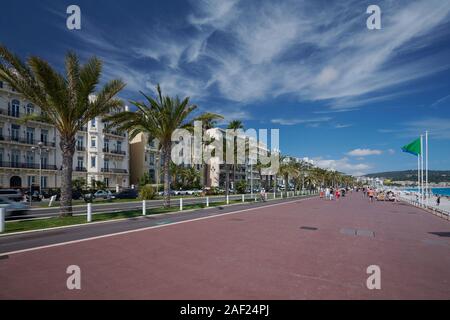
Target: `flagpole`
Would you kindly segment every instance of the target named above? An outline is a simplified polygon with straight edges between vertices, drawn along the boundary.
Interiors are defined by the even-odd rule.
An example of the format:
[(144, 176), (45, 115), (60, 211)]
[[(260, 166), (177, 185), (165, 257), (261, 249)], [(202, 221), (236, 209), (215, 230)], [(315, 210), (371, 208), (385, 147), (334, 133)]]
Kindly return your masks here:
[(418, 176), (417, 187), (418, 196), (417, 199), (420, 200), (421, 187), (420, 180), (420, 156), (421, 155), (417, 154), (418, 165), (417, 176)]
[(420, 144), (421, 151), (420, 155), (421, 159), (421, 206), (423, 205), (424, 195), (424, 177), (423, 170), (424, 172), (423, 153), (423, 135), (420, 135), (421, 146)]
[(426, 146), (425, 153), (426, 157), (425, 158), (426, 163), (425, 168), (425, 172), (426, 176), (425, 180), (426, 186), (426, 190), (425, 194), (426, 198), (426, 203), (428, 206), (429, 202), (429, 200), (428, 202), (430, 192), (429, 191), (428, 172), (429, 168), (428, 161), (428, 131), (426, 131), (425, 134), (425, 144), (426, 142), (425, 148)]

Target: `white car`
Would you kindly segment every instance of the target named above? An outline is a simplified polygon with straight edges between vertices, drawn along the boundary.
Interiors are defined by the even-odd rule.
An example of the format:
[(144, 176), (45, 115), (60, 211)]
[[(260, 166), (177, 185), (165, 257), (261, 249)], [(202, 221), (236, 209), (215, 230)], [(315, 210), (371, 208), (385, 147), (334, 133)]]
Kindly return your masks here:
[(6, 217), (23, 214), (27, 212), (29, 208), (26, 204), (20, 202), (12, 201), (6, 198), (2, 197), (0, 197), (0, 208), (5, 208), (6, 210)]
[(112, 193), (111, 191), (107, 190), (98, 190), (98, 191), (94, 193), (94, 198), (99, 199), (97, 198), (110, 199), (114, 199), (115, 197)]

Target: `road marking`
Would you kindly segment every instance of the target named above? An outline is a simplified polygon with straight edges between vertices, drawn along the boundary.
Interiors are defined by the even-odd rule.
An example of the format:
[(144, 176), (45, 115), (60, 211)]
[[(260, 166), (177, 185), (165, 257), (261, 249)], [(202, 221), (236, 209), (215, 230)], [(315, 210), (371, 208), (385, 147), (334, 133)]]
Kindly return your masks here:
[(207, 216), (188, 220), (176, 222), (171, 223), (162, 225), (158, 225), (137, 229), (113, 233), (105, 235), (98, 236), (82, 239), (64, 242), (48, 245), (31, 248), (8, 252), (2, 253), (1, 252), (0, 257), (4, 256), (33, 251), (49, 248), (56, 247), (78, 243), (99, 239), (132, 233), (171, 226), (185, 223), (192, 222), (230, 215), (245, 212), (257, 210), (257, 209), (268, 208), (276, 206), (289, 204), (301, 202), (308, 200), (315, 199), (315, 197), (312, 197), (299, 200), (298, 199), (291, 201), (279, 203), (257, 207), (230, 212), (219, 214), (212, 216)]

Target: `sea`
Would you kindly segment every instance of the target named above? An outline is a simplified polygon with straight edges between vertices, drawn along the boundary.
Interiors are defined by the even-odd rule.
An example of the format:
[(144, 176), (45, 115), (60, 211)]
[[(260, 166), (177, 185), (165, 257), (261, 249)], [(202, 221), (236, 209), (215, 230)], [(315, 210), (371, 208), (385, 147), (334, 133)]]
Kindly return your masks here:
[[(450, 187), (447, 187), (443, 188), (431, 188), (432, 193), (436, 195), (450, 196)], [(418, 189), (416, 188), (408, 188), (407, 191), (416, 192), (417, 192)]]

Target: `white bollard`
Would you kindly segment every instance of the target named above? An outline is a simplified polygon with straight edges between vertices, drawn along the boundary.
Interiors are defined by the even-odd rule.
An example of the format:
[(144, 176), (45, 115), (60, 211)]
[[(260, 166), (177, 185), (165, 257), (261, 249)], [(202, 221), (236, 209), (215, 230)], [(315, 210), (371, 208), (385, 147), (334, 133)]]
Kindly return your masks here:
[(92, 222), (92, 205), (93, 204), (89, 203), (87, 205), (87, 222)]
[(146, 200), (143, 200), (142, 203), (142, 215), (145, 216), (146, 214)]
[(242, 195), (242, 201), (244, 204), (245, 200), (245, 195)]
[(206, 207), (209, 207), (209, 197), (206, 197)]
[(183, 198), (180, 198), (180, 211), (183, 211)]
[(273, 193), (274, 199), (276, 199), (276, 192)]
[(0, 208), (0, 233), (6, 232), (5, 231), (5, 223), (6, 209), (4, 208)]
[(227, 195), (226, 198), (226, 203), (228, 206), (229, 202), (229, 195)]

